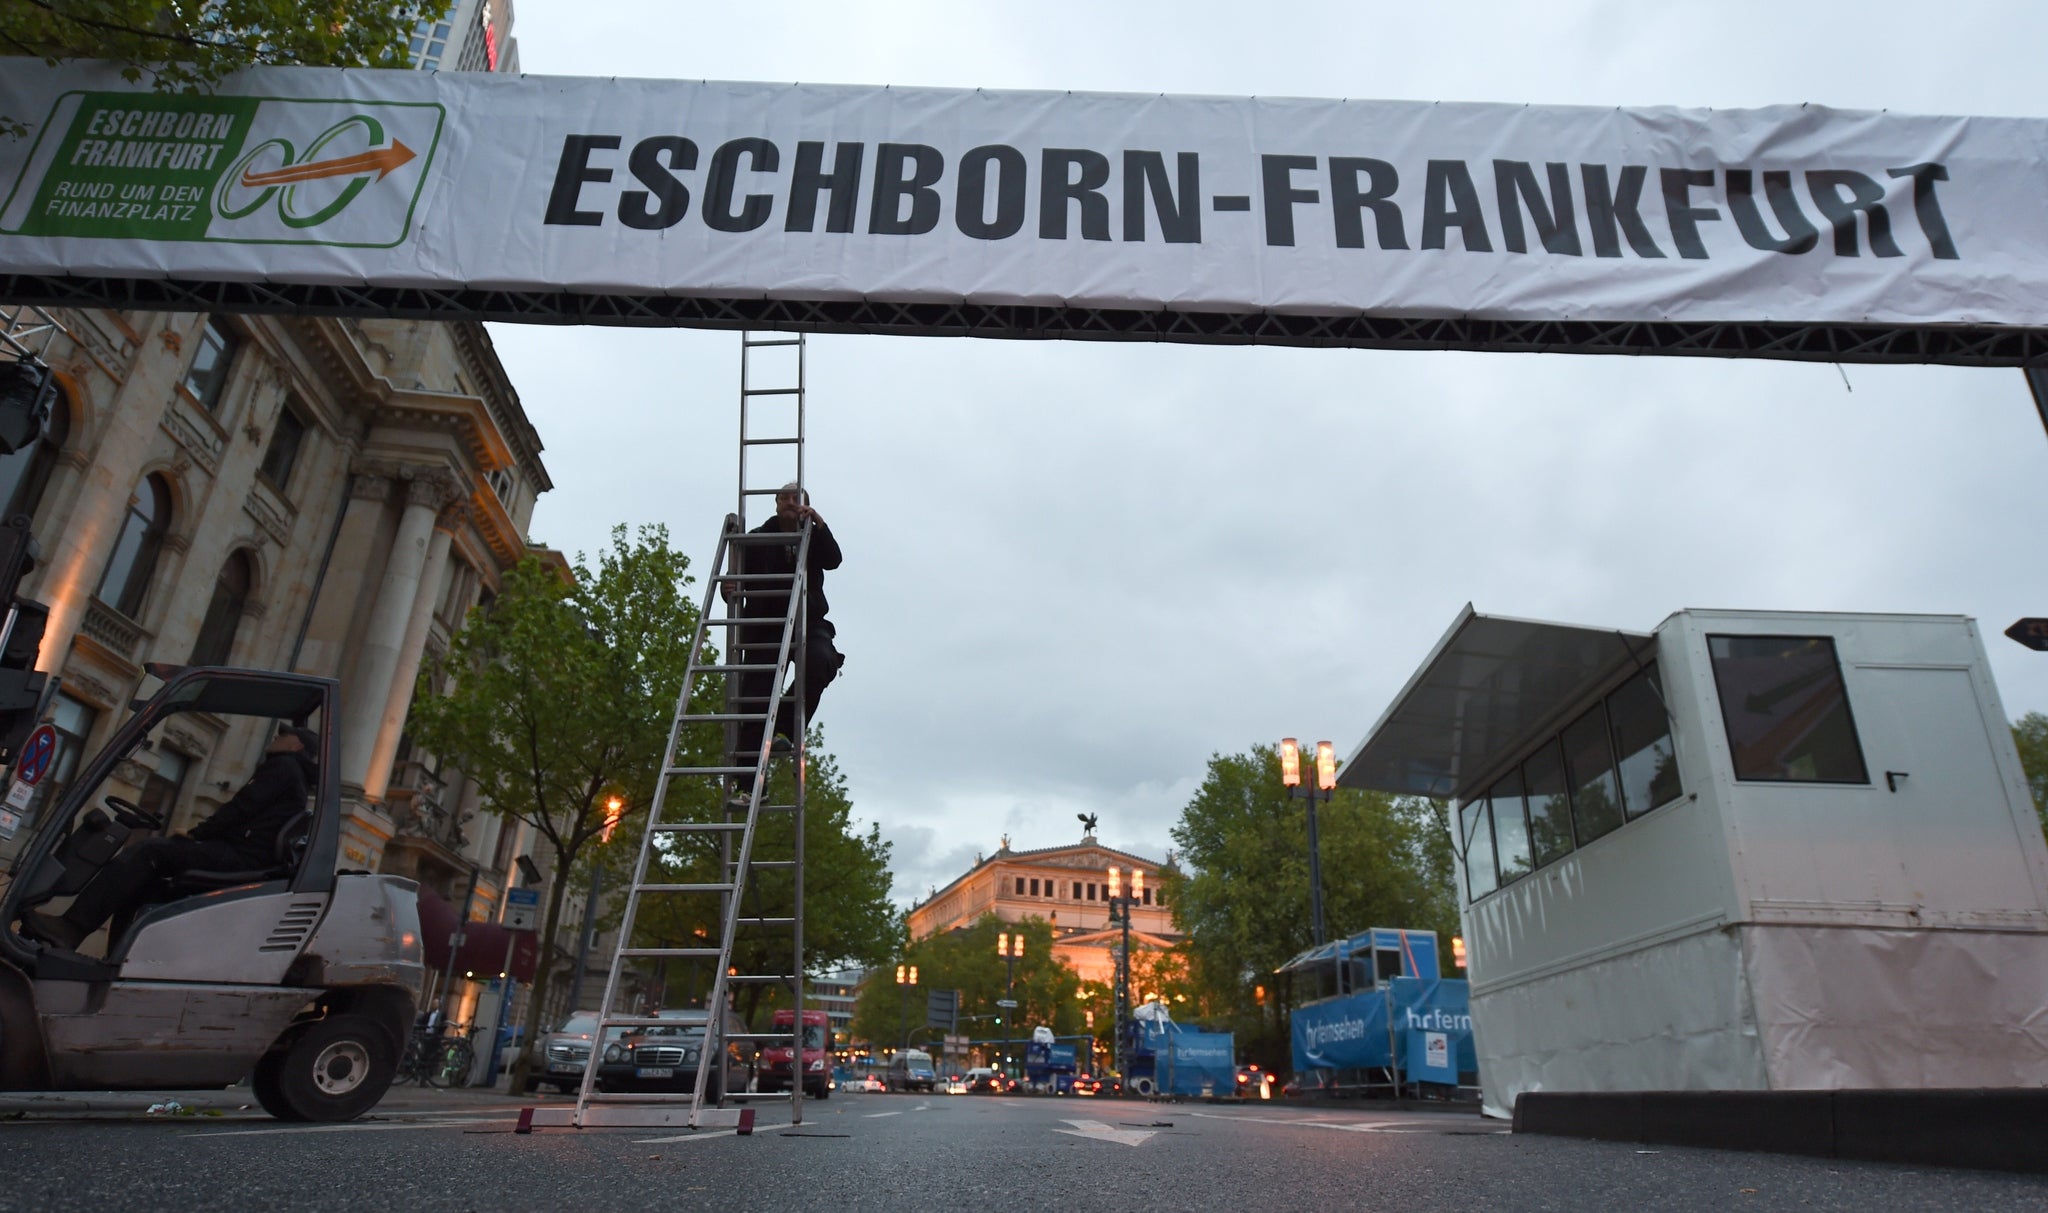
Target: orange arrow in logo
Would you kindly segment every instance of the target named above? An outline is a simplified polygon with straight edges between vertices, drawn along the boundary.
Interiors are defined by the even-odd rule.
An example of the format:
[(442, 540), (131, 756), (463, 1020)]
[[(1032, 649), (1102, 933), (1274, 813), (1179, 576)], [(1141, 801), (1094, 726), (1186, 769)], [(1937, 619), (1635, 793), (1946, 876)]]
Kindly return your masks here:
[(416, 153), (401, 141), (394, 140), (391, 146), (337, 159), (294, 165), (263, 172), (244, 171), (240, 182), (243, 187), (250, 188), (286, 184), (375, 171), (379, 182), (391, 172), (415, 158)]

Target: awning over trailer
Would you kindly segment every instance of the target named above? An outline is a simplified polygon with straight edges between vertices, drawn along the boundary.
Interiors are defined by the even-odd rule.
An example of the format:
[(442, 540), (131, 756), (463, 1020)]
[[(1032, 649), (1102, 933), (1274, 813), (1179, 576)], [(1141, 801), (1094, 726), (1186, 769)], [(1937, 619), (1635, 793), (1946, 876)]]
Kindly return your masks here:
[(1479, 615), (1469, 603), (1338, 774), (1341, 786), (1463, 800), (1476, 790), (1472, 787), (1509, 748), (1525, 744), (1539, 728), (1566, 723), (1560, 717), (1620, 667), (1648, 661), (1656, 640), (1648, 634)]

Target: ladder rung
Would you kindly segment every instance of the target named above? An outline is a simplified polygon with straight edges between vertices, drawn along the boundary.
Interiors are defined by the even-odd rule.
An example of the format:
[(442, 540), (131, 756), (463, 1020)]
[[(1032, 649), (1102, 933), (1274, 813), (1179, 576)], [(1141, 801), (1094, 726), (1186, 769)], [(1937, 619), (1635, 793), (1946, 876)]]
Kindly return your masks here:
[[(794, 445), (800, 445), (803, 439), (797, 438), (747, 438), (741, 440), (743, 446)], [(790, 533), (793, 539), (796, 533)]]
[(696, 667), (697, 673), (743, 673), (754, 672), (765, 673), (777, 671), (782, 666), (772, 663), (743, 663), (704, 665)]
[(722, 1034), (722, 1038), (729, 1041), (785, 1041), (794, 1039), (796, 1034), (794, 1030), (779, 1032), (730, 1032)]
[(680, 775), (753, 775), (758, 768), (753, 765), (740, 766), (674, 767), (664, 769), (663, 773), (671, 776)]
[[(704, 620), (704, 627), (764, 626), (780, 628), (784, 616), (715, 617)], [(756, 644), (749, 643), (744, 647), (755, 648), (772, 647), (768, 643)]]
[(746, 822), (735, 822), (656, 824), (649, 827), (658, 832), (677, 833), (743, 831), (746, 827)]
[(604, 1017), (601, 1021), (601, 1027), (649, 1027), (662, 1026), (675, 1027), (679, 1025), (686, 1027), (703, 1025), (691, 1025), (673, 1018), (622, 1016)]
[(798, 977), (787, 975), (729, 975), (724, 979), (727, 983), (754, 984), (772, 984), (776, 983), (787, 984), (797, 981)]
[(743, 389), (742, 396), (784, 395), (795, 395), (801, 393), (803, 389), (796, 387), (788, 388), (755, 388)]
[(780, 493), (780, 488), (767, 488), (765, 489), (742, 489), (741, 491), (743, 496), (774, 496)]
[[(773, 926), (783, 926), (794, 925), (797, 920), (793, 917), (743, 917), (736, 920), (736, 925)], [(751, 866), (758, 867), (765, 865), (757, 863)]]
[(582, 1098), (588, 1103), (625, 1103), (642, 1104), (687, 1103), (693, 1100), (693, 1092), (647, 1092), (635, 1093), (594, 1091)]
[(739, 1101), (790, 1101), (793, 1097), (790, 1091), (774, 1092), (745, 1092), (735, 1091), (725, 1093), (726, 1100)]
[(751, 869), (770, 870), (786, 870), (794, 868), (795, 864), (793, 860), (752, 860), (749, 865)]
[(637, 892), (675, 893), (696, 893), (729, 892), (735, 891), (737, 887), (733, 882), (721, 883), (648, 884), (634, 886)]
[(743, 345), (749, 348), (755, 348), (785, 346), (796, 346), (804, 344), (802, 337), (785, 338), (755, 339), (748, 338), (743, 335)]
[[(730, 534), (727, 541), (732, 544), (764, 545), (771, 544), (791, 545), (797, 543), (802, 537), (801, 531), (773, 531), (769, 532), (748, 531)], [(748, 443), (768, 443), (783, 444), (796, 441), (792, 439), (748, 439)]]
[[(701, 723), (758, 723), (765, 722), (768, 713), (711, 713), (682, 716), (680, 723), (684, 724)], [(766, 701), (766, 697), (751, 697)]]
[(715, 958), (721, 955), (721, 948), (656, 948), (623, 948), (618, 950), (618, 955), (624, 957), (647, 958)]
[[(714, 582), (758, 582), (777, 581), (794, 584), (795, 575), (791, 573), (756, 573), (752, 574), (732, 573), (720, 573), (713, 578)], [(773, 616), (756, 622), (773, 622)], [(773, 492), (773, 490), (759, 490), (763, 492)]]

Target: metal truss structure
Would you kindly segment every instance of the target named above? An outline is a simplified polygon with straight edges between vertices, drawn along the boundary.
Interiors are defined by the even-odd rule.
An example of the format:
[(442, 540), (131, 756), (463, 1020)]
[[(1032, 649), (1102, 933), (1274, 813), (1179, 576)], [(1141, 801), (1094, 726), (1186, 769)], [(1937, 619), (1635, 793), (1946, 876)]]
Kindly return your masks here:
[(1995, 367), (2048, 366), (2048, 328), (1827, 323), (1543, 320), (1110, 309), (1084, 306), (660, 296), (505, 289), (326, 285), (24, 275), (0, 275), (0, 302), (68, 307), (328, 315), (523, 323), (941, 336), (1511, 352), (1724, 357), (1848, 363), (1932, 364)]

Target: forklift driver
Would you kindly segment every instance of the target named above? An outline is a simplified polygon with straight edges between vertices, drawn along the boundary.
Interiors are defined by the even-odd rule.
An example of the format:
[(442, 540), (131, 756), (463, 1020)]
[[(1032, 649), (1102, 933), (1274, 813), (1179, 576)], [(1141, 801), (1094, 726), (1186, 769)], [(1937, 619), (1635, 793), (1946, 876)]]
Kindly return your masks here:
[(61, 916), (31, 909), (22, 916), (23, 925), (31, 935), (71, 951), (117, 912), (134, 909), (164, 879), (186, 871), (254, 869), (272, 865), (278, 834), (293, 817), (306, 809), (314, 775), (318, 736), (313, 730), (284, 723), (266, 749), (266, 756), (246, 785), (207, 819), (185, 834), (149, 839), (127, 848), (93, 877)]

